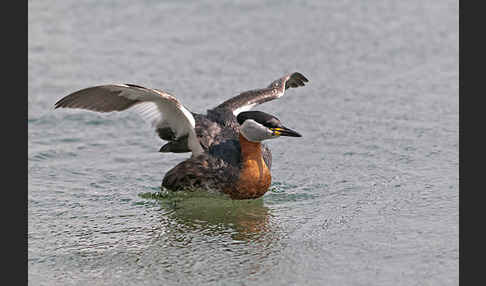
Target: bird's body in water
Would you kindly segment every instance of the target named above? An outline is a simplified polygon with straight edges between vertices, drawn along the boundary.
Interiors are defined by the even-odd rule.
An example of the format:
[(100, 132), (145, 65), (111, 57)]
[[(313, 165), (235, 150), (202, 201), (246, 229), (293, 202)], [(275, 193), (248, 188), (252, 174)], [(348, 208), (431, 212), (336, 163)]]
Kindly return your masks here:
[(168, 142), (159, 151), (166, 153), (175, 153), (192, 152), (191, 157), (183, 161), (167, 172), (162, 181), (162, 187), (172, 191), (204, 190), (228, 194), (233, 199), (249, 199), (261, 197), (270, 188), (272, 157), (269, 148), (262, 143), (263, 140), (285, 136), (300, 137), (301, 135), (291, 129), (284, 127), (276, 117), (260, 111), (248, 111), (254, 106), (281, 97), (287, 88), (303, 86), (308, 80), (301, 74), (296, 72), (273, 81), (268, 87), (244, 92), (207, 111), (205, 115), (191, 112), (174, 97), (163, 91), (130, 84), (116, 84), (91, 87), (77, 91), (61, 99), (55, 104), (55, 108), (79, 108), (101, 112), (121, 111), (131, 108), (138, 110), (143, 117), (152, 123), (159, 137)]

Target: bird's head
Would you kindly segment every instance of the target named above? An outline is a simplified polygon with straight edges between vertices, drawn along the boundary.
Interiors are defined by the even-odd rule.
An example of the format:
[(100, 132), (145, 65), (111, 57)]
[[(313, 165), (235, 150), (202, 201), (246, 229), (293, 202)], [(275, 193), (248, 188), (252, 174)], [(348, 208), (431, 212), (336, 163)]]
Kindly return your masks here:
[(246, 111), (238, 114), (237, 119), (240, 126), (240, 133), (248, 140), (252, 142), (259, 142), (264, 140), (269, 139), (277, 138), (281, 136), (302, 137), (300, 134), (282, 125), (279, 119), (267, 113), (259, 111)]

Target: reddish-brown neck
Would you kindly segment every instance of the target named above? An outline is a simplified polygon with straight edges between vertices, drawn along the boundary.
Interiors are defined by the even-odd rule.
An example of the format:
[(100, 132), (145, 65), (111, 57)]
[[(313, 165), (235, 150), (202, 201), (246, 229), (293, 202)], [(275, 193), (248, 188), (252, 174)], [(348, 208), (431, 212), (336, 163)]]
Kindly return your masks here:
[(239, 138), (241, 149), (241, 160), (242, 158), (240, 174), (237, 181), (231, 188), (224, 190), (234, 199), (247, 199), (260, 197), (269, 189), (271, 182), (271, 174), (263, 159), (261, 149), (261, 144), (258, 142), (251, 142), (245, 138), (240, 133)]
[(239, 138), (241, 149), (241, 153), (242, 161), (254, 160), (258, 160), (259, 161), (262, 157), (261, 149), (261, 145), (260, 142), (252, 142), (246, 139), (243, 135), (239, 134)]

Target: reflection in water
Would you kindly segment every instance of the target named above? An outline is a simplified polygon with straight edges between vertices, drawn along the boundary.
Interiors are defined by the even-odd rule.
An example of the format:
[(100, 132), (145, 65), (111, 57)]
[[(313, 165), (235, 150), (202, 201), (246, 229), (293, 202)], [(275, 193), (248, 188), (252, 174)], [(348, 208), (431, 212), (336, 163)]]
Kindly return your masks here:
[(165, 218), (182, 225), (186, 228), (194, 230), (203, 229), (211, 230), (204, 233), (210, 235), (215, 235), (219, 233), (231, 233), (232, 238), (236, 241), (243, 241), (252, 240), (266, 233), (270, 230), (270, 219), (271, 215), (268, 207), (264, 206), (263, 199), (249, 200), (231, 200), (225, 196), (217, 195), (210, 195), (206, 193), (193, 193), (189, 195), (184, 194), (173, 197), (167, 197), (159, 199), (162, 209), (165, 210)]
[(163, 272), (164, 277), (173, 280), (190, 279), (191, 283), (212, 281), (224, 277), (237, 277), (244, 278), (251, 274), (268, 270), (273, 264), (271, 260), (281, 249), (279, 245), (279, 239), (282, 235), (275, 217), (271, 215), (270, 209), (264, 205), (263, 199), (234, 201), (221, 196), (191, 195), (190, 197), (176, 198), (162, 198), (157, 200), (161, 204), (160, 224), (150, 245), (139, 258), (138, 265), (143, 268), (147, 275)]

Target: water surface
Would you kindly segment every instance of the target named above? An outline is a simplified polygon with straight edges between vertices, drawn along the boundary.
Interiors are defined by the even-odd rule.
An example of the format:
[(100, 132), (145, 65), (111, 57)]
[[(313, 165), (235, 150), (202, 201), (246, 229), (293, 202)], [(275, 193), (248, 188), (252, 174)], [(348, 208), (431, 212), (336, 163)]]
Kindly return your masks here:
[[(458, 285), (458, 1), (289, 1), (218, 1), (69, 1), (29, 1), (28, 64), (28, 281), (33, 285)], [(272, 81), (295, 70), (302, 73), (311, 80), (306, 87), (288, 90), (284, 97), (256, 108), (276, 115), (283, 123), (302, 134), (302, 138), (283, 138), (267, 142), (273, 151), (272, 188), (262, 199), (236, 202), (217, 198), (194, 197), (174, 203), (157, 197), (163, 174), (189, 154), (160, 154), (158, 150), (164, 144), (135, 112), (103, 114), (78, 110), (53, 110), (53, 104), (62, 97), (81, 88), (108, 83), (132, 83), (165, 90), (176, 95), (191, 111), (202, 112), (245, 90), (267, 86)]]

